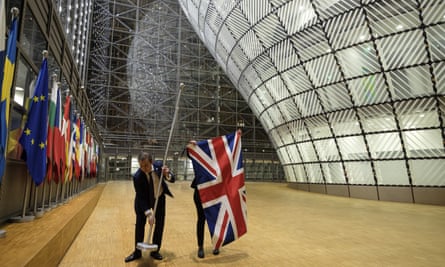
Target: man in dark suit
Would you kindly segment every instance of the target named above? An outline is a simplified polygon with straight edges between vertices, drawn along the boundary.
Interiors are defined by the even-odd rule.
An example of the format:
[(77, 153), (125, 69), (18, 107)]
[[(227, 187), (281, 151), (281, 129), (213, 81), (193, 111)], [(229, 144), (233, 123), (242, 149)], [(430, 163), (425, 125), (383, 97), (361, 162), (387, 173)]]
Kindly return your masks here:
[[(133, 182), (136, 194), (135, 198), (134, 207), (136, 215), (135, 234), (135, 249), (132, 254), (125, 258), (125, 262), (129, 262), (141, 258), (142, 254), (136, 245), (140, 242), (143, 242), (145, 231), (145, 226), (148, 219), (151, 226), (155, 222), (155, 227), (153, 237), (153, 243), (158, 245), (158, 249), (150, 253), (151, 256), (156, 259), (161, 260), (162, 256), (159, 252), (161, 245), (164, 225), (165, 213), (165, 194), (172, 196), (172, 195), (165, 181), (166, 180), (174, 183), (175, 177), (170, 173), (168, 168), (162, 166), (162, 162), (158, 161), (154, 163), (151, 155), (145, 152), (141, 152), (138, 157), (139, 168), (133, 176)], [(154, 208), (156, 200), (156, 196), (155, 192), (157, 191), (161, 175), (165, 176), (161, 184), (161, 192), (158, 193), (159, 197), (156, 209), (156, 214), (154, 214)]]

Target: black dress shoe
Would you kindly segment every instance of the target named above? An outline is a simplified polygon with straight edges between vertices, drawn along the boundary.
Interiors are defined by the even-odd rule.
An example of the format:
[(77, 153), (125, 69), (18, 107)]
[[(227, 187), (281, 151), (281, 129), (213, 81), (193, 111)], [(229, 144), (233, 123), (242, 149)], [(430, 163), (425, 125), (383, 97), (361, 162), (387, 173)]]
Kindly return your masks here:
[(160, 253), (156, 251), (152, 251), (150, 254), (151, 257), (157, 260), (162, 260), (163, 258), (163, 257)]
[(219, 254), (219, 250), (218, 249), (214, 249), (213, 251), (213, 255), (218, 255)]
[(125, 262), (130, 262), (135, 260), (141, 258), (142, 254), (141, 256), (141, 253), (138, 253), (134, 252), (125, 258)]
[(204, 258), (204, 252), (203, 248), (199, 248), (198, 250), (198, 254), (197, 254), (199, 258)]

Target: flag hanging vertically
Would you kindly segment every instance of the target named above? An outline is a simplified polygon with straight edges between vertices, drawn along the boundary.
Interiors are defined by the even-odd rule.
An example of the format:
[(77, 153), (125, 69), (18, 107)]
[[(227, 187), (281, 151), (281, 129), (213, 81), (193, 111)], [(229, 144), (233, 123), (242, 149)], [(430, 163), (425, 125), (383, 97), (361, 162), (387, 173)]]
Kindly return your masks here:
[(234, 133), (187, 145), (187, 151), (188, 157), (192, 160), (195, 176), (198, 183), (198, 189), (209, 229), (212, 239), (213, 249), (216, 249), (237, 239), (247, 232), (247, 215), (246, 194), (244, 180), (244, 173), (242, 161), (241, 134), (241, 130)]
[(0, 6), (0, 91), (1, 89), (1, 85), (3, 81), (4, 62), (5, 58), (6, 48), (5, 49), (6, 39), (6, 24), (5, 1), (1, 1)]
[(54, 138), (54, 128), (56, 108), (57, 96), (58, 91), (57, 82), (57, 75), (54, 74), (53, 77), (52, 83), (53, 85), (51, 91), (51, 96), (49, 104), (48, 119), (48, 123), (47, 146), (47, 177), (50, 182), (53, 178), (54, 168), (53, 169), (54, 162), (53, 164)]
[(44, 180), (46, 173), (46, 152), (47, 148), (46, 144), (47, 140), (48, 100), (48, 78), (47, 55), (47, 51), (44, 51), (44, 57), (38, 76), (33, 97), (31, 100), (30, 108), (28, 114), (28, 118), (19, 141), (23, 147), (29, 172), (35, 184), (40, 185)]
[[(2, 62), (0, 86), (1, 90), (0, 117), (0, 182), (1, 182), (6, 166), (6, 154), (8, 134), (9, 111), (10, 101), (10, 96), (14, 72), (16, 57), (16, 47), (18, 27), (18, 11), (17, 7), (12, 9), (13, 16), (6, 48), (6, 56)], [(2, 37), (5, 36), (5, 26), (3, 25), (0, 33)], [(3, 22), (5, 18), (5, 14), (1, 14), (0, 18)], [(4, 13), (4, 5), (6, 1), (2, 1), (2, 8)], [(3, 44), (3, 39), (1, 41)]]
[(49, 113), (47, 145), (47, 155), (48, 159), (47, 163), (48, 167), (47, 170), (47, 174), (48, 180), (54, 179), (57, 184), (61, 177), (64, 166), (63, 166), (65, 153), (64, 141), (62, 140), (61, 131), (62, 118), (60, 88), (58, 87), (58, 83), (56, 79), (57, 76), (54, 76), (52, 89), (51, 94), (51, 99), (49, 109)]
[(71, 162), (70, 157), (71, 155), (70, 150), (71, 128), (71, 123), (70, 119), (71, 115), (71, 108), (70, 110), (71, 102), (70, 97), (68, 94), (65, 99), (62, 126), (62, 137), (63, 135), (65, 150), (63, 167), (64, 165), (65, 167), (63, 170), (62, 180), (65, 181), (69, 181), (70, 179)]

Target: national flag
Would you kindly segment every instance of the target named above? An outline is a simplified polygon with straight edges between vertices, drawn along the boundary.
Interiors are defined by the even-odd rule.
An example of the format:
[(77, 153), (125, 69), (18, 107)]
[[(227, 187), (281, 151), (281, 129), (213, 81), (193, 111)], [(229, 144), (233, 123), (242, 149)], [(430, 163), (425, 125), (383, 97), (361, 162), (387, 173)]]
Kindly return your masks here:
[(198, 189), (209, 229), (212, 239), (213, 248), (216, 249), (237, 239), (247, 232), (247, 216), (246, 193), (244, 181), (244, 171), (242, 161), (241, 134), (240, 130), (224, 136), (216, 137), (212, 139), (197, 142), (196, 145), (190, 144), (187, 147), (187, 151), (188, 157), (192, 160), (194, 171), (198, 184)]
[[(0, 114), (0, 182), (1, 182), (6, 166), (6, 155), (7, 145), (10, 104), (10, 97), (16, 58), (16, 48), (18, 28), (18, 9), (13, 9), (13, 17), (6, 47), (6, 59), (2, 54), (0, 64), (0, 85), (1, 91)], [(2, 1), (0, 19), (2, 21), (0, 26), (1, 44), (0, 50), (5, 51), (3, 38), (5, 35), (6, 30), (5, 23), (5, 1)]]
[(80, 144), (81, 134), (81, 121), (80, 117), (77, 117), (77, 121), (74, 125), (74, 152), (74, 172), (75, 176), (79, 181), (81, 177), (81, 154), (80, 150), (81, 148)]
[(60, 89), (56, 80), (53, 80), (53, 85), (51, 94), (51, 98), (49, 112), (48, 132), (47, 151), (47, 155), (48, 159), (47, 164), (48, 165), (47, 172), (47, 176), (49, 180), (54, 179), (57, 184), (62, 175), (63, 165), (64, 147), (64, 143), (62, 139), (61, 132), (62, 117), (61, 110), (61, 102)]
[(57, 178), (56, 182), (59, 180), (63, 180), (63, 174), (65, 167), (65, 143), (64, 138), (62, 135), (62, 105), (61, 91), (58, 87), (57, 94), (57, 99), (55, 112), (54, 125), (54, 141), (53, 146), (54, 144), (53, 158), (55, 163), (56, 169)]
[(27, 121), (19, 141), (23, 148), (26, 158), (26, 162), (30, 174), (35, 184), (40, 185), (44, 180), (46, 173), (46, 155), (47, 148), (46, 144), (47, 140), (48, 100), (48, 77), (47, 54), (45, 54), (38, 76), (33, 97), (31, 102)]
[(65, 146), (64, 153), (64, 164), (65, 168), (63, 170), (62, 180), (64, 181), (68, 181), (71, 179), (70, 176), (70, 171), (72, 166), (70, 158), (71, 153), (70, 152), (71, 129), (71, 123), (70, 119), (71, 115), (71, 100), (69, 95), (67, 95), (65, 99), (63, 116), (62, 127), (62, 136), (64, 140), (64, 148)]
[(48, 124), (47, 147), (47, 177), (49, 181), (51, 181), (53, 174), (54, 170), (53, 165), (54, 165), (53, 160), (54, 128), (56, 108), (57, 97), (58, 91), (57, 82), (55, 78), (52, 80), (53, 84), (51, 91), (51, 97), (49, 105), (48, 118)]

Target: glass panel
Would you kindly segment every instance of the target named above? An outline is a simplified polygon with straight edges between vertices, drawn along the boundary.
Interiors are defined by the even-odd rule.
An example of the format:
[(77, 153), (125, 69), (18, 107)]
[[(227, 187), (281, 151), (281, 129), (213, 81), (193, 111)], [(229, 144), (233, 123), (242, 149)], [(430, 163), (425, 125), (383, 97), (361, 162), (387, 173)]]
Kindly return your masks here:
[(241, 2), (239, 6), (245, 16), (250, 23), (252, 25), (256, 24), (259, 20), (267, 16), (271, 11), (271, 7), (268, 2), (267, 0), (245, 0)]
[(406, 131), (402, 132), (407, 153), (407, 157), (441, 157), (445, 156), (443, 145), (443, 141), (442, 136), (440, 130), (420, 130), (418, 131)]
[(424, 19), (424, 23), (428, 24), (432, 24), (440, 22), (445, 22), (445, 15), (444, 17), (445, 9), (445, 3), (444, 1), (440, 1), (422, 0), (421, 2), (422, 14)]
[(341, 163), (334, 162), (331, 162), (327, 163), (321, 163), (325, 177), (326, 183), (337, 184), (344, 184), (347, 182), (346, 181), (343, 168)]
[(313, 139), (331, 137), (332, 135), (327, 122), (324, 116), (314, 116), (316, 117), (312, 117), (305, 119), (306, 125), (311, 133)]
[[(352, 10), (333, 18), (329, 20), (325, 23), (325, 30), (329, 40), (334, 50), (337, 50), (357, 43), (366, 41), (370, 39), (368, 26), (365, 20), (365, 17), (362, 9), (352, 9)], [(353, 63), (353, 60), (349, 61)]]
[(389, 70), (406, 66), (422, 63), (426, 63), (427, 61), (426, 49), (425, 48), (424, 41), (421, 30), (413, 31), (399, 34), (399, 35), (392, 36), (382, 39), (376, 40), (376, 42), (380, 55), (384, 70)]
[(286, 87), (282, 80), (279, 76), (276, 76), (266, 82), (265, 85), (271, 95), (274, 102), (278, 102), (283, 99), (285, 98), (289, 98), (290, 96), (289, 91)]
[[(380, 71), (380, 67), (375, 50), (372, 43), (366, 43), (364, 44), (345, 49), (337, 52), (338, 59), (342, 66), (346, 78), (356, 77), (359, 76), (366, 75)], [(368, 88), (373, 81), (369, 79), (368, 84), (362, 84)]]
[(377, 179), (379, 185), (409, 185), (409, 180), (407, 172), (406, 165), (405, 161), (401, 160), (392, 160), (390, 161), (375, 161), (374, 163)]
[(313, 82), (316, 87), (317, 87), (332, 83), (337, 82), (341, 79), (341, 75), (339, 71), (338, 65), (334, 59), (333, 55), (326, 55), (307, 62), (305, 64), (306, 69), (310, 78)]
[(294, 100), (302, 114), (303, 117), (311, 116), (319, 114), (322, 112), (321, 106), (314, 91), (309, 91), (295, 96)]
[(259, 39), (256, 36), (253, 30), (249, 30), (239, 41), (239, 45), (243, 50), (251, 61), (261, 54), (264, 50)]
[(286, 147), (287, 151), (287, 153), (290, 159), (289, 163), (298, 163), (302, 162), (302, 160), (298, 152), (298, 147), (294, 144), (292, 144)]
[(299, 182), (307, 182), (308, 178), (306, 176), (306, 171), (305, 173), (303, 165), (293, 165), (294, 174), (296, 177), (296, 181)]
[(396, 110), (398, 114), (401, 129), (407, 129), (429, 127), (439, 127), (439, 123), (438, 112), (436, 106), (436, 98), (424, 98), (422, 99), (395, 103)]
[(434, 93), (432, 83), (431, 75), (428, 66), (421, 66), (417, 67), (393, 71), (387, 73), (388, 81), (389, 86), (392, 94), (393, 99), (404, 99), (411, 98), (417, 96), (421, 96), (430, 95)]
[(302, 156), (303, 163), (304, 162), (313, 162), (318, 161), (317, 156), (314, 149), (312, 142), (304, 142), (306, 143), (301, 143), (297, 144), (297, 146)]
[(372, 159), (388, 159), (403, 158), (403, 154), (402, 147), (398, 133), (387, 133), (383, 134), (379, 134), (367, 135), (366, 137), (368, 141), (369, 147), (371, 154)]
[(443, 62), (439, 62), (441, 63), (433, 64), (433, 68), (436, 81), (437, 91), (440, 94), (445, 94), (445, 63)]
[(324, 139), (326, 140), (314, 141), (314, 144), (317, 150), (320, 161), (336, 161), (340, 160), (339, 152), (334, 141), (334, 139)]
[(304, 124), (304, 121), (300, 120), (296, 120), (298, 121), (293, 121), (289, 126), (292, 132), (296, 142), (299, 142), (304, 141), (310, 139), (310, 137), (307, 129)]
[(293, 100), (294, 99), (289, 98), (277, 104), (279, 105), (281, 111), (283, 112), (283, 116), (286, 122), (288, 122), (297, 119), (301, 117), (300, 115), (297, 107)]
[(429, 47), (432, 59), (433, 60), (444, 60), (445, 58), (444, 48), (445, 40), (445, 25), (441, 24), (443, 25), (439, 25), (431, 27), (426, 29), (427, 37), (429, 44), (428, 49)]
[(286, 180), (290, 182), (296, 182), (296, 176), (294, 174), (293, 170), (293, 166), (289, 165), (290, 166), (283, 166), (283, 170), (284, 170), (286, 176)]
[(32, 60), (35, 65), (39, 68), (41, 64), (43, 56), (42, 57), (42, 52), (47, 49), (47, 43), (44, 36), (39, 27), (35, 19), (30, 10), (26, 10), (23, 20), (30, 23), (23, 23), (23, 30), (20, 36), (20, 41), (23, 52), (27, 54)]
[(337, 110), (353, 106), (349, 95), (344, 83), (338, 83), (336, 84), (317, 89), (320, 100), (326, 112)]
[(331, 52), (330, 46), (323, 31), (319, 26), (314, 26), (314, 27), (306, 29), (303, 31), (298, 33), (297, 35), (291, 36), (291, 40), (295, 46), (302, 61), (306, 61), (327, 53)]
[(276, 144), (277, 146), (281, 146), (287, 144), (293, 143), (293, 138), (289, 129), (287, 126), (288, 125), (282, 125), (277, 128), (272, 130), (270, 135), (271, 137), (277, 135), (281, 137), (282, 138), (275, 138), (276, 140)]
[(352, 9), (360, 5), (360, 0), (314, 0), (313, 2), (317, 9), (322, 19), (325, 19)]
[(276, 67), (278, 72), (282, 72), (298, 64), (299, 62), (298, 56), (295, 53), (293, 49), (292, 43), (287, 39), (286, 39), (270, 49), (269, 54), (273, 61)]
[(301, 0), (299, 1), (288, 1), (285, 5), (281, 5), (281, 7), (277, 10), (277, 14), (281, 21), (285, 29), (289, 35), (291, 35), (305, 28), (310, 26), (316, 22), (316, 15), (313, 9), (309, 0)]
[(312, 89), (312, 85), (307, 76), (304, 69), (301, 67), (295, 67), (285, 72), (280, 75), (287, 87), (290, 91), (290, 94), (295, 94), (303, 92)]
[(371, 166), (370, 162), (345, 162), (345, 165), (347, 173), (349, 184), (375, 184), (374, 180)]
[(379, 74), (373, 75), (348, 81), (349, 86), (354, 102), (358, 105), (366, 105), (384, 102), (388, 101), (389, 97), (383, 76), (384, 75)]
[(364, 141), (362, 136), (352, 136), (354, 137), (350, 137), (338, 138), (338, 144), (344, 160), (369, 160), (369, 158)]
[(409, 162), (413, 183), (413, 185), (424, 186), (445, 186), (445, 159), (436, 159), (432, 160), (410, 160)]
[(357, 120), (357, 118), (354, 110), (352, 109), (348, 109), (350, 110), (341, 111), (333, 113), (328, 114), (329, 119), (331, 123), (334, 133), (337, 136), (346, 135), (357, 134), (361, 133), (360, 126)]
[(254, 29), (258, 37), (261, 39), (263, 47), (267, 48), (271, 47), (282, 40), (287, 39), (287, 34), (284, 30), (278, 17), (273, 13), (271, 13), (266, 17), (254, 27)]
[(305, 164), (306, 169), (308, 177), (309, 182), (314, 183), (324, 183), (322, 174), (320, 166), (320, 164)]
[(377, 106), (363, 107), (358, 110), (363, 126), (365, 132), (388, 131), (392, 131), (397, 129), (396, 122), (393, 114), (392, 113), (392, 108), (390, 104), (383, 104)]
[(417, 4), (415, 0), (406, 0), (402, 1), (394, 0), (389, 1), (376, 1), (365, 8), (370, 17), (370, 24), (375, 37), (391, 34), (414, 28), (420, 26), (420, 22), (418, 13), (416, 9)]

